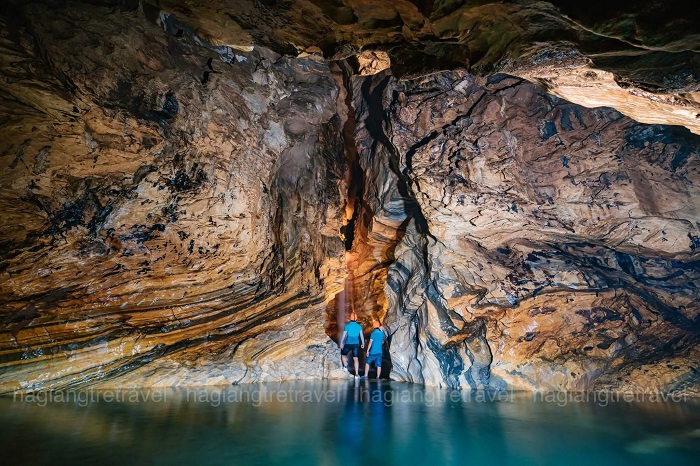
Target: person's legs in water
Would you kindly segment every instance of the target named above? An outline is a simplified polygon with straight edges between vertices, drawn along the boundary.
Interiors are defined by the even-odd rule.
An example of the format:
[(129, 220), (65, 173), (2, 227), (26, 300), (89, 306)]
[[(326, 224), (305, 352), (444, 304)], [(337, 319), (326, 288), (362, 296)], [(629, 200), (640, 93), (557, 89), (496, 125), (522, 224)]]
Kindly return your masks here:
[(382, 358), (382, 354), (374, 354), (370, 353), (366, 359), (365, 372), (365, 377), (368, 376), (369, 368), (371, 364), (374, 364), (377, 370), (377, 378), (380, 378), (381, 370)]
[(357, 352), (356, 345), (350, 344), (346, 344), (341, 351), (341, 361), (343, 365), (343, 368), (349, 370), (348, 365), (348, 358), (351, 353), (354, 358)]
[(382, 358), (382, 354), (380, 354), (375, 357), (374, 361), (377, 372), (377, 379), (380, 379), (381, 374)]
[(350, 355), (353, 357), (353, 361), (355, 370), (355, 375), (359, 376), (358, 345), (353, 344), (346, 345), (341, 352), (341, 359), (344, 367), (350, 371), (347, 365), (348, 363), (348, 358)]
[(353, 359), (355, 371), (355, 376), (359, 378), (359, 359), (358, 350), (356, 346), (353, 353)]

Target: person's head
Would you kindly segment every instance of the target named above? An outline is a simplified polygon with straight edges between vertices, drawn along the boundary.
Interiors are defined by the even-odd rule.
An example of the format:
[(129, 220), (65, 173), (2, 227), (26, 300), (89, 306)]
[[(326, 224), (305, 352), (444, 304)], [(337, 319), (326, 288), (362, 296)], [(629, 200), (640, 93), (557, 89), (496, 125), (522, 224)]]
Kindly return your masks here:
[(357, 314), (355, 312), (351, 312), (350, 315), (350, 320), (352, 321), (356, 321), (357, 319)]
[(375, 319), (373, 322), (373, 327), (376, 329), (380, 328), (380, 324), (381, 325), (379, 321)]

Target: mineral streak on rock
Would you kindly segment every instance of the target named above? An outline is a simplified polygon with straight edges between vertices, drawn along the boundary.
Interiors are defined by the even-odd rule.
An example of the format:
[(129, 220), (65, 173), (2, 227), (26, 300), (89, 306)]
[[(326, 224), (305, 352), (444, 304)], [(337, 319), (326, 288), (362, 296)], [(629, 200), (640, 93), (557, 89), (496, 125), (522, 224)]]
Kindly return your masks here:
[(127, 11), (88, 5), (51, 11), (31, 3), (13, 25), (3, 16), (0, 52), (4, 80), (2, 95), (2, 209), (1, 358), (0, 389), (4, 392), (24, 388), (57, 388), (104, 380), (116, 384), (165, 385), (321, 377), (338, 366), (337, 350), (322, 333), (325, 302), (343, 285), (343, 246), (339, 235), (345, 166), (335, 105), (338, 88), (327, 63), (316, 58), (293, 59), (259, 48), (246, 52), (221, 50), (193, 34), (169, 34), (139, 10)]
[(676, 2), (596, 2), (596, 14), (574, 2), (350, 1), (229, 2), (124, 0), (47, 2), (9, 0), (0, 5), (0, 275), (0, 392), (79, 386), (162, 386), (341, 377), (337, 340), (347, 311), (355, 310), (368, 331), (373, 318), (381, 318), (389, 335), (390, 374), (393, 379), (462, 388), (667, 390), (699, 394), (700, 154), (697, 14), (678, 15)]
[[(392, 335), (391, 353), (395, 378), (451, 386), (480, 386), (567, 390), (616, 387), (670, 390), (697, 386), (698, 330), (697, 286), (700, 275), (697, 250), (700, 168), (700, 138), (683, 128), (640, 124), (609, 108), (586, 109), (546, 94), (532, 84), (502, 74), (479, 80), (461, 72), (446, 72), (400, 82), (386, 74), (357, 79), (355, 87), (365, 91), (356, 103), (358, 118), (357, 140), (367, 176), (364, 200), (374, 211), (367, 243), (371, 250), (391, 251), (391, 262), (377, 260), (381, 255), (369, 255), (374, 279), (381, 275), (376, 269), (386, 264), (386, 322)], [(378, 223), (380, 235), (373, 234)]]
[[(486, 75), (501, 71), (529, 79), (555, 95), (589, 107), (612, 106), (641, 122), (683, 125), (700, 135), (699, 59), (700, 38), (700, 4), (681, 0), (629, 0), (584, 2), (568, 0), (554, 0), (550, 2), (437, 0), (428, 1), (404, 0), (297, 0), (281, 2), (189, 0), (185, 2), (161, 0), (157, 8), (148, 1), (143, 2), (172, 34), (187, 34), (189, 29), (181, 24), (187, 21), (195, 31), (208, 37), (211, 42), (236, 48), (262, 45), (288, 55), (318, 51), (331, 59), (343, 59), (358, 54), (367, 58), (376, 52), (387, 53), (395, 76), (418, 76), (445, 69), (465, 68), (475, 75)], [(388, 64), (388, 60), (369, 59), (377, 63)], [(367, 71), (376, 72), (376, 65), (370, 65)]]

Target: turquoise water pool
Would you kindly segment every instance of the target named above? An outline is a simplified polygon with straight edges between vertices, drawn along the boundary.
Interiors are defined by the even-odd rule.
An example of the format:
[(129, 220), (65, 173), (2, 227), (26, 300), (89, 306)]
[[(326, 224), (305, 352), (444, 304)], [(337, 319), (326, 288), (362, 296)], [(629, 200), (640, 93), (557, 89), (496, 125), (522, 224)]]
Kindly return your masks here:
[(697, 402), (648, 399), (630, 402), (618, 397), (588, 397), (547, 394), (445, 391), (400, 383), (365, 381), (270, 384), (217, 388), (132, 391), (88, 391), (45, 394), (33, 397), (0, 399), (0, 456), (6, 465), (122, 465), (253, 465), (257, 464), (302, 465), (431, 465), (435, 464), (484, 465), (700, 465), (700, 406)]

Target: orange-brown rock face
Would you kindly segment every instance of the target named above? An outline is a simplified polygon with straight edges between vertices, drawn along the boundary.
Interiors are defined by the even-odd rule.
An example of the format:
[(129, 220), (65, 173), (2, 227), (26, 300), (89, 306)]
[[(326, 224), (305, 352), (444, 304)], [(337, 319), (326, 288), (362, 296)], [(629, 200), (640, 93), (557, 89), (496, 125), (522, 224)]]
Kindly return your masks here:
[[(697, 390), (699, 310), (697, 302), (699, 228), (700, 138), (683, 128), (641, 125), (609, 108), (587, 109), (545, 94), (530, 83), (500, 74), (480, 82), (461, 72), (449, 72), (413, 80), (397, 81), (387, 75), (358, 79), (355, 89), (358, 112), (358, 146), (367, 166), (366, 203), (374, 203), (369, 244), (392, 251), (385, 286), (394, 378), (440, 385), (568, 390), (599, 388)], [(384, 230), (393, 224), (396, 241)], [(366, 261), (380, 267), (370, 254)]]
[(13, 26), (5, 16), (0, 48), (4, 80), (0, 104), (3, 110), (1, 154), (2, 267), (0, 351), (2, 355), (1, 391), (32, 387), (59, 387), (105, 379), (121, 384), (223, 383), (329, 375), (325, 359), (334, 348), (322, 331), (325, 302), (338, 290), (343, 278), (343, 246), (339, 236), (345, 167), (336, 112), (337, 84), (327, 63), (312, 59), (288, 59), (260, 48), (247, 52), (209, 45), (190, 32), (164, 30), (140, 12), (86, 6), (50, 12), (31, 4)]
[(356, 310), (367, 330), (372, 319), (381, 318), (388, 333), (391, 378), (444, 386), (546, 389), (698, 390), (700, 204), (698, 36), (693, 14), (679, 16), (676, 2), (596, 2), (595, 16), (576, 2), (505, 2), (336, 0), (252, 1), (91, 0), (28, 2), (10, 0), (0, 5), (0, 275), (0, 392), (85, 385), (140, 386), (229, 383), (342, 376), (336, 343), (349, 310)]
[(683, 125), (700, 135), (700, 113), (698, 52), (700, 48), (700, 6), (681, 0), (630, 0), (585, 2), (568, 0), (554, 0), (550, 2), (437, 0), (294, 0), (282, 2), (199, 0), (174, 1), (159, 0), (160, 8), (169, 15), (188, 19), (195, 29), (215, 43), (241, 48), (257, 43), (289, 55), (317, 49), (332, 59), (346, 58), (359, 52), (384, 51), (389, 55), (395, 76), (415, 76), (443, 69), (464, 68), (479, 76), (501, 71), (526, 78), (558, 96), (588, 107), (612, 106), (641, 122)]

